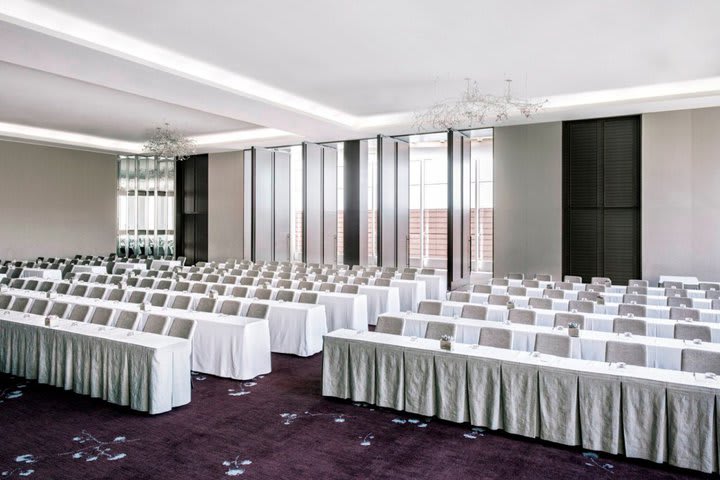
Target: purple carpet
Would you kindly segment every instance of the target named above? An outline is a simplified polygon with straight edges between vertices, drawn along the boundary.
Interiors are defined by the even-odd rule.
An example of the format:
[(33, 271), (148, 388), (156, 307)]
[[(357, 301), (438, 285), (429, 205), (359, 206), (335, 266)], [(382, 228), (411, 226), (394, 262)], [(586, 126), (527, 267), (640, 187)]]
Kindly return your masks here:
[(0, 478), (62, 479), (139, 478), (204, 479), (208, 478), (319, 479), (372, 478), (405, 479), (551, 479), (606, 478), (630, 479), (702, 477), (699, 473), (543, 442), (412, 415), (321, 397), (321, 354), (309, 359), (273, 354), (273, 373), (248, 383), (195, 374), (192, 404), (162, 415), (147, 416), (94, 399), (0, 374)]

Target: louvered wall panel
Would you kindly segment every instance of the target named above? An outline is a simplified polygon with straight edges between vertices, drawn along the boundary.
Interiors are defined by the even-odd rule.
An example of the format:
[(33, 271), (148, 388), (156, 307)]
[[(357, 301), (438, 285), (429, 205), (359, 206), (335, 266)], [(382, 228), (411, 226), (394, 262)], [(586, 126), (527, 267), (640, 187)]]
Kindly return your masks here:
[(615, 284), (627, 284), (628, 280), (638, 278), (638, 272), (636, 267), (640, 262), (640, 244), (637, 240), (637, 233), (639, 229), (639, 212), (635, 209), (604, 209), (604, 233), (603, 237), (604, 247), (604, 275), (612, 279)]
[(584, 281), (588, 282), (592, 276), (595, 276), (598, 269), (599, 260), (598, 255), (600, 234), (599, 211), (596, 209), (575, 209), (569, 212), (569, 218), (565, 218), (569, 223), (569, 228), (571, 233), (568, 239), (568, 247), (570, 252), (569, 259), (572, 275), (578, 275), (582, 276)]
[(604, 151), (603, 158), (604, 182), (604, 207), (638, 207), (640, 190), (639, 185), (639, 153), (638, 136), (639, 121), (635, 118), (623, 118), (619, 119), (605, 120), (603, 128)]
[(598, 202), (599, 153), (599, 139), (597, 122), (579, 122), (570, 124), (569, 128), (570, 140), (569, 145), (572, 161), (569, 166), (570, 174), (570, 188), (569, 203), (571, 207), (592, 207), (597, 206)]

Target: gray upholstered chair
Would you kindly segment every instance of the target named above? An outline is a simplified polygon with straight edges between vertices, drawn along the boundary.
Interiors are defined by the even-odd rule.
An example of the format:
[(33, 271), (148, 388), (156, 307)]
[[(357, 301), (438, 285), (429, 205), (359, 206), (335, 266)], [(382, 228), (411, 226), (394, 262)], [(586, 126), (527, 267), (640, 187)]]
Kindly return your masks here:
[(358, 285), (368, 285), (369, 283), (369, 279), (366, 277), (355, 277), (352, 283)]
[(670, 320), (690, 320), (699, 321), (700, 317), (700, 313), (698, 309), (678, 307), (670, 307)]
[(509, 301), (510, 301), (510, 296), (508, 295), (504, 295), (490, 294), (488, 297), (488, 305), (506, 306)]
[(131, 291), (126, 301), (129, 303), (136, 304), (140, 304), (144, 303), (147, 297), (147, 292), (143, 291), (135, 290), (136, 291)]
[(30, 290), (34, 291), (38, 288), (39, 281), (34, 279), (29, 279), (25, 284), (23, 288), (26, 290)]
[(319, 288), (320, 293), (321, 292), (335, 292), (336, 286), (336, 284), (327, 282), (322, 282)]
[[(155, 287), (156, 290), (164, 290), (168, 291), (171, 289), (172, 285), (172, 281), (167, 279), (162, 279), (158, 281), (156, 286)], [(167, 273), (171, 273), (169, 272), (164, 272)]]
[(641, 366), (643, 367), (647, 366), (647, 350), (644, 344), (628, 342), (614, 341), (606, 341), (605, 357), (605, 361), (612, 363), (622, 362), (629, 365)]
[(10, 285), (9, 283), (10, 288), (17, 289), (23, 289), (26, 282), (26, 280), (21, 278), (11, 279)]
[(607, 277), (592, 277), (591, 280), (591, 284), (598, 285), (611, 286), (612, 284), (611, 279)]
[(80, 297), (84, 297), (87, 293), (88, 289), (88, 286), (84, 285), (75, 285), (70, 294), (72, 296)]
[(259, 288), (255, 290), (255, 295), (254, 293), (255, 298), (262, 300), (270, 300), (272, 295), (272, 290), (267, 288)]
[(240, 313), (242, 305), (241, 302), (233, 300), (226, 300), (221, 304), (220, 309), (220, 313), (226, 315), (238, 316)]
[(493, 286), (507, 286), (510, 284), (509, 283), (508, 279), (502, 278), (492, 278), (490, 284)]
[(126, 290), (118, 288), (116, 288), (111, 290), (108, 296), (108, 300), (111, 301), (121, 302), (123, 300), (126, 295)]
[(167, 333), (168, 336), (186, 339), (191, 341), (194, 335), (196, 327), (196, 321), (191, 319), (175, 318), (172, 323)]
[(442, 307), (442, 302), (429, 300), (424, 300), (419, 303), (418, 308), (418, 313), (422, 314), (433, 315), (437, 316), (441, 315)]
[(231, 292), (231, 296), (239, 298), (243, 298), (247, 297), (248, 293), (248, 288), (243, 286), (234, 286)]
[(626, 294), (639, 295), (648, 295), (648, 287), (638, 286), (628, 286), (626, 289)]
[(465, 303), (469, 303), (471, 298), (471, 294), (468, 292), (456, 291), (452, 291), (449, 296), (449, 300), (452, 301)]
[(569, 282), (556, 282), (555, 285), (555, 289), (559, 290), (563, 290), (572, 291), (574, 290), (573, 284)]
[(403, 335), (404, 329), (405, 320), (399, 317), (383, 315), (378, 317), (377, 324), (374, 332), (381, 333), (391, 334), (398, 335)]
[(536, 325), (536, 312), (532, 310), (526, 309), (520, 309), (516, 308), (508, 311), (508, 319), (511, 323), (529, 325)]
[(513, 296), (527, 296), (527, 288), (523, 287), (516, 287), (511, 286), (507, 287), (507, 294)]
[(92, 287), (87, 295), (87, 298), (92, 299), (102, 299), (105, 295), (106, 289), (103, 287)]
[(143, 332), (156, 334), (161, 335), (165, 334), (168, 329), (170, 321), (170, 318), (166, 316), (154, 314), (148, 315), (148, 316), (142, 329)]
[(212, 313), (214, 312), (216, 307), (217, 299), (213, 298), (206, 297), (202, 297), (198, 302), (197, 306), (195, 310), (199, 312)]
[(720, 283), (708, 282), (699, 282), (698, 287), (700, 290), (709, 291), (720, 291)]
[(269, 305), (265, 304), (257, 303), (251, 303), (245, 316), (249, 318), (260, 319), (267, 319), (269, 314)]
[(484, 346), (497, 348), (512, 349), (512, 330), (505, 328), (483, 327), (480, 332), (479, 345)]
[(302, 291), (297, 299), (297, 303), (306, 304), (317, 304), (319, 300), (319, 295), (315, 292), (310, 292)]
[(358, 294), (359, 292), (359, 285), (346, 284), (341, 286), (340, 292), (342, 293), (351, 294)]
[(534, 278), (538, 281), (552, 281), (552, 275), (550, 274), (536, 274)]
[(150, 304), (155, 307), (165, 307), (168, 300), (168, 294), (164, 293), (152, 293), (150, 299)]
[(674, 325), (674, 339), (691, 340), (699, 339), (704, 342), (712, 342), (710, 326), (705, 325), (699, 325), (688, 323), (680, 323), (680, 322)]
[(556, 289), (545, 289), (543, 292), (543, 296), (548, 298), (551, 299), (564, 299), (564, 294), (566, 293), (562, 290)]
[(45, 316), (47, 313), (50, 308), (50, 301), (43, 299), (36, 299), (33, 303), (29, 311), (30, 314)]
[(305, 290), (312, 291), (314, 288), (314, 284), (313, 282), (305, 281), (302, 281), (298, 282), (298, 289), (301, 290)]
[(201, 294), (203, 295), (207, 293), (208, 289), (208, 285), (204, 283), (193, 283), (189, 292), (197, 294)]
[(690, 348), (682, 349), (681, 356), (681, 370), (683, 371), (705, 373), (713, 373), (720, 376), (720, 352), (696, 349)]
[(583, 283), (583, 280), (581, 276), (565, 275), (563, 281), (565, 282), (579, 284), (579, 283)]
[(278, 280), (277, 285), (278, 288), (287, 289), (293, 288), (292, 287), (292, 280)]
[(227, 288), (230, 286), (218, 283), (216, 283), (209, 286), (209, 290), (212, 291), (214, 290), (218, 295), (222, 296), (226, 295)]
[(236, 284), (238, 280), (238, 277), (234, 275), (227, 275), (222, 278), (222, 282), (223, 284), (232, 285)]
[(287, 302), (291, 302), (293, 301), (295, 296), (295, 292), (292, 290), (280, 290), (276, 292), (275, 300), (280, 301)]
[(583, 300), (596, 302), (600, 299), (600, 295), (598, 292), (584, 291), (578, 291), (577, 294), (577, 299), (579, 300)]
[(428, 321), (425, 338), (429, 339), (440, 340), (442, 336), (446, 335), (454, 338), (456, 334), (457, 325), (455, 323)]
[(539, 288), (540, 284), (538, 279), (534, 280), (523, 280), (522, 283), (522, 287), (529, 288)]
[(113, 310), (108, 308), (100, 307), (96, 307), (89, 321), (93, 324), (106, 326), (110, 325), (112, 318), (113, 314)]
[(675, 281), (666, 281), (661, 285), (666, 289), (682, 289), (684, 286), (683, 282)]
[(601, 293), (605, 292), (607, 288), (605, 285), (601, 284), (589, 284), (587, 285), (586, 286), (586, 291), (596, 292)]
[(561, 312), (557, 312), (554, 317), (554, 327), (559, 327), (557, 326), (568, 328), (570, 323), (576, 323), (580, 329), (584, 329), (584, 316), (580, 314), (569, 313)]
[(435, 275), (436, 270), (433, 268), (422, 268), (419, 273), (422, 275)]
[(618, 305), (618, 315), (622, 316), (647, 317), (647, 308), (645, 305), (633, 304), (623, 304)]
[(684, 288), (666, 288), (663, 294), (667, 297), (688, 297), (688, 290)]
[(374, 285), (377, 286), (390, 287), (391, 285), (391, 281), (390, 279), (382, 278), (377, 278), (375, 281)]
[(460, 317), (465, 319), (486, 320), (487, 316), (487, 307), (480, 305), (468, 304), (462, 306)]
[(139, 324), (140, 316), (138, 312), (133, 312), (124, 310), (120, 310), (117, 319), (115, 323), (115, 327), (130, 330), (135, 330)]
[(534, 351), (544, 354), (552, 355), (562, 357), (570, 357), (571, 342), (571, 338), (566, 334), (541, 333), (537, 333), (535, 337)]
[(26, 313), (30, 306), (30, 298), (24, 297), (15, 297), (15, 298), (9, 310), (22, 313)]
[(156, 281), (152, 278), (142, 278), (138, 284), (138, 287), (141, 288), (151, 289)]
[(582, 300), (570, 300), (568, 303), (568, 311), (573, 312), (573, 311), (583, 313), (593, 313), (594, 311), (595, 303), (590, 301)]
[(693, 302), (691, 298), (687, 297), (667, 297), (667, 306), (674, 307), (692, 308)]
[(507, 279), (518, 280), (524, 280), (525, 276), (523, 273), (508, 273), (507, 275)]
[(54, 285), (54, 283), (50, 281), (43, 281), (39, 286), (37, 290), (38, 291), (43, 292), (47, 292), (51, 291)]
[(82, 322), (86, 322), (89, 316), (90, 312), (90, 307), (86, 305), (76, 304), (75, 306), (74, 304), (70, 313), (67, 318), (70, 320), (75, 321)]
[(49, 315), (57, 316), (59, 318), (65, 318), (69, 311), (70, 305), (66, 303), (60, 302), (54, 302), (52, 305), (48, 314)]
[(634, 335), (638, 335), (647, 336), (647, 320), (623, 317), (619, 317), (614, 319), (613, 320), (613, 332), (622, 334), (625, 333), (630, 333)]
[(649, 287), (649, 280), (632, 279), (628, 281), (628, 287), (642, 287), (646, 288)]
[(552, 299), (548, 298), (543, 298), (531, 297), (528, 302), (529, 307), (537, 309), (552, 310)]
[(176, 295), (173, 299), (170, 307), (174, 309), (187, 310), (190, 308), (192, 301), (192, 297), (188, 295)]
[(477, 284), (478, 285), (473, 285), (473, 293), (480, 293), (491, 294), (492, 292), (492, 287), (491, 285), (487, 285)]

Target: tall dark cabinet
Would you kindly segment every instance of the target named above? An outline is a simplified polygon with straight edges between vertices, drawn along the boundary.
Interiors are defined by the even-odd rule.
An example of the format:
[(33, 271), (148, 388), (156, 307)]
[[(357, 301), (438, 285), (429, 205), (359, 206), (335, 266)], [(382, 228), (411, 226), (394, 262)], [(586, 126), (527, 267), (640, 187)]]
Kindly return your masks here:
[(640, 172), (641, 150), (641, 116), (622, 117), (563, 122), (563, 275), (580, 275), (586, 283), (594, 276), (610, 277), (616, 284), (625, 284), (628, 279), (641, 279), (641, 189)]
[(177, 162), (177, 173), (176, 180), (177, 184), (176, 227), (176, 244), (177, 256), (185, 256), (189, 265), (202, 261), (208, 261), (208, 154), (191, 156), (185, 160)]

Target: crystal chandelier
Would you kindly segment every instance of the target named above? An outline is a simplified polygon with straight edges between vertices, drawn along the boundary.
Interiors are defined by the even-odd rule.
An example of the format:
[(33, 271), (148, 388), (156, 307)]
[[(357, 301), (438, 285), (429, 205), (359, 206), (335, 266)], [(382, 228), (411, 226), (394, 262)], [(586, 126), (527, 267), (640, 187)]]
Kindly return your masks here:
[(428, 131), (455, 128), (453, 129), (477, 127), (484, 124), (488, 118), (493, 118), (497, 122), (506, 121), (515, 110), (528, 118), (542, 109), (547, 100), (532, 102), (513, 97), (511, 93), (512, 80), (505, 79), (505, 93), (501, 96), (482, 93), (477, 82), (466, 78), (466, 88), (459, 99), (452, 99), (434, 104), (426, 111), (416, 112), (414, 124), (417, 131)]
[(163, 127), (157, 127), (155, 131), (148, 141), (143, 145), (143, 154), (164, 158), (176, 158), (179, 160), (183, 160), (194, 154), (196, 145), (195, 141), (182, 135), (179, 131), (172, 129), (168, 123), (165, 123)]

